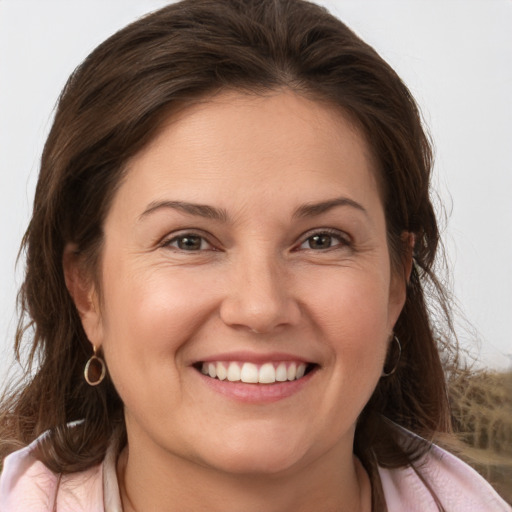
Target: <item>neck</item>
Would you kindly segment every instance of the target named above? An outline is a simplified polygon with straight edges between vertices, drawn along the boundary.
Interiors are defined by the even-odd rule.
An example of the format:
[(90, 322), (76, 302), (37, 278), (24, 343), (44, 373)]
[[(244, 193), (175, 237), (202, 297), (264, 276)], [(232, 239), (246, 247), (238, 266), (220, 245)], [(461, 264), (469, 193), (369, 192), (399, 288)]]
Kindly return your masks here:
[(118, 475), (124, 512), (145, 512), (151, 510), (189, 512), (208, 509), (209, 512), (262, 512), (310, 512), (318, 510), (320, 505), (322, 511), (343, 512), (371, 512), (371, 490), (368, 476), (357, 459), (350, 454), (345, 464), (334, 454), (334, 460), (319, 459), (301, 467), (277, 474), (232, 474), (214, 469), (167, 454), (165, 461), (146, 452), (138, 454), (136, 450), (125, 448), (118, 459)]

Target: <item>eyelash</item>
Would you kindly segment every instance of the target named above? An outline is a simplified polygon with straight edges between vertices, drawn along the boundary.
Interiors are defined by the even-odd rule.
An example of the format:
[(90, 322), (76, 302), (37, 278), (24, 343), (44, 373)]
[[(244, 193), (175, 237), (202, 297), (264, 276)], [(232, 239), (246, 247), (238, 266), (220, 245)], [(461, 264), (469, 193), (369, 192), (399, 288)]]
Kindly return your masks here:
[[(350, 237), (346, 233), (333, 229), (320, 229), (307, 233), (306, 233), (301, 242), (295, 250), (306, 250), (310, 251), (319, 252), (334, 250), (342, 248), (352, 248), (352, 243)], [(324, 236), (338, 240), (338, 243), (327, 248), (320, 249), (318, 250), (311, 247), (301, 247), (315, 237), (322, 237)]]
[[(176, 235), (169, 239), (164, 240), (161, 246), (168, 248), (172, 248), (180, 252), (201, 252), (205, 250), (217, 250), (213, 244), (208, 241), (207, 237), (201, 234), (193, 232), (185, 232), (181, 234)], [(209, 247), (208, 249), (202, 248), (195, 250), (188, 250), (178, 246), (179, 241), (187, 239), (187, 238), (192, 239), (199, 239), (201, 246), (206, 243)]]
[[(294, 247), (293, 251), (306, 250), (316, 252), (321, 252), (333, 250), (341, 248), (349, 248), (353, 245), (350, 239), (345, 233), (332, 229), (320, 229), (307, 233), (302, 238), (300, 244)], [(164, 241), (161, 245), (163, 247), (172, 248), (180, 252), (201, 252), (207, 250), (215, 251), (218, 250), (203, 234), (192, 232), (185, 232)], [(301, 247), (305, 244), (312, 240), (315, 237), (328, 237), (336, 240), (340, 243), (325, 248), (315, 249), (311, 247)], [(199, 239), (199, 248), (188, 250), (178, 245), (180, 241), (188, 239)], [(210, 248), (201, 247), (206, 243)]]

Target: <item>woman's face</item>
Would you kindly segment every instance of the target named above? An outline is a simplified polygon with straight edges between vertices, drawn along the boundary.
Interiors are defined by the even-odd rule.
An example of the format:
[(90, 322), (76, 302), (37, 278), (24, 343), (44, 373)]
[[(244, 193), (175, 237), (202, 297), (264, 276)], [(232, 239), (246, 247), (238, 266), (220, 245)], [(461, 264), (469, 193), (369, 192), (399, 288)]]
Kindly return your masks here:
[(113, 382), (124, 403), (130, 452), (173, 459), (177, 457), (224, 471), (251, 473), (279, 472), (304, 467), (314, 461), (338, 460), (351, 453), (356, 420), (380, 378), (391, 333), (404, 301), (404, 283), (391, 274), (384, 213), (368, 146), (357, 130), (340, 112), (287, 91), (263, 97), (227, 92), (171, 118), (154, 141), (129, 162), (127, 174), (114, 199), (104, 227), (105, 239), (101, 265), (102, 301), (95, 300), (82, 317), (90, 342), (102, 347)]

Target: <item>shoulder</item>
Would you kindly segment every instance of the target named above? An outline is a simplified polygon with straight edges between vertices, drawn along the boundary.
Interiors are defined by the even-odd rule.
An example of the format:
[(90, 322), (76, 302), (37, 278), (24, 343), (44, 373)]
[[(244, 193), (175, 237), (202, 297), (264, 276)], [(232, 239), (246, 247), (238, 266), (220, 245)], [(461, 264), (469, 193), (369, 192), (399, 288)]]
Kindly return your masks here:
[[(380, 475), (388, 509), (394, 512), (408, 511), (437, 512), (439, 509), (434, 498), (427, 486), (431, 488), (446, 512), (512, 512), (512, 508), (501, 498), (488, 482), (472, 468), (450, 453), (433, 444), (428, 453), (411, 467), (392, 469), (379, 468)], [(405, 436), (413, 434), (404, 433)]]
[(11, 454), (4, 460), (2, 472), (0, 476), (0, 511), (5, 512), (51, 512), (55, 510), (62, 512), (83, 512), (92, 510), (99, 511), (103, 510), (102, 465), (96, 466), (85, 471), (66, 475), (55, 473), (34, 457), (33, 452), (36, 441), (30, 445)]

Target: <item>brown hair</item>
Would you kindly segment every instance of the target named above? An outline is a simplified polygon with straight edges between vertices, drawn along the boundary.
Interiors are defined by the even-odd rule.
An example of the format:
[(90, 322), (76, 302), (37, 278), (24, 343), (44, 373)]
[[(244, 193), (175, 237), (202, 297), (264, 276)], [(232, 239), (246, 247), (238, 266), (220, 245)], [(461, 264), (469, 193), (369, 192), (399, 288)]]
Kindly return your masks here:
[(382, 183), (390, 251), (397, 273), (408, 247), (401, 235), (405, 232), (415, 233), (415, 263), (407, 290), (406, 304), (394, 329), (402, 345), (402, 356), (395, 374), (381, 380), (357, 423), (355, 450), (371, 476), (374, 489), (374, 508), (385, 510), (376, 466), (397, 467), (409, 464), (428, 448), (427, 442), (401, 447), (394, 422), (429, 439), (450, 429), (448, 399), (439, 349), (447, 346), (440, 336), (434, 335), (425, 295), (436, 295), (437, 306), (450, 322), (445, 298), (432, 270), (440, 237), (429, 193), (432, 154), (414, 99), (391, 67), (372, 49), (342, 23), (319, 6), (300, 0), (184, 0), (155, 12), (119, 31), (99, 46), (71, 75), (60, 97), (54, 122), (44, 149), (32, 218), (21, 247), (26, 251), (26, 276), (19, 297), (23, 312), (15, 341), (18, 358), (25, 342), (31, 345), (26, 381), (4, 397), (0, 412), (1, 457), (50, 429), (51, 433), (39, 447), (38, 456), (50, 468), (60, 473), (81, 470), (101, 461), (114, 428), (125, 428), (121, 401), (110, 379), (92, 389), (83, 379), (83, 368), (92, 351), (65, 283), (62, 265), (65, 244), (74, 244), (85, 266), (94, 272), (102, 246), (102, 224), (128, 161), (152, 139), (169, 110), (226, 89), (242, 90), (258, 94), (283, 87), (342, 108), (358, 125), (373, 150)]

